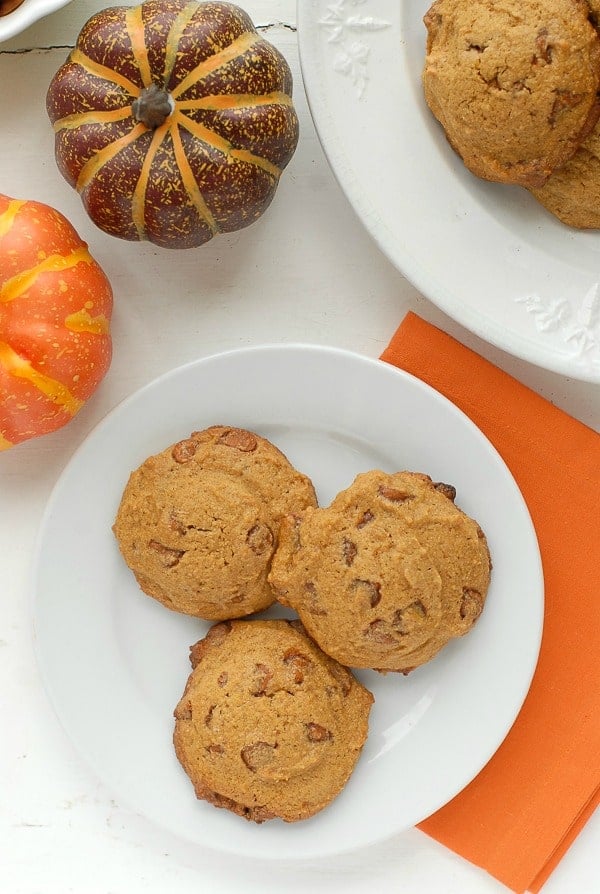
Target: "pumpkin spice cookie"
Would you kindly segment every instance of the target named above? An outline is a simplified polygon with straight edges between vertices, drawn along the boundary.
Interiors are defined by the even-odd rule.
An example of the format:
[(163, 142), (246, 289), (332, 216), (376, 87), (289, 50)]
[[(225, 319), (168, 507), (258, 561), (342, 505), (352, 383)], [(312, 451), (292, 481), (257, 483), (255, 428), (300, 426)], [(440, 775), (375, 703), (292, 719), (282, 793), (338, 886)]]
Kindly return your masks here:
[(299, 621), (273, 620), (265, 621), (235, 621), (218, 624), (191, 649), (192, 672), (175, 711), (174, 747), (178, 758), (194, 786), (197, 797), (258, 823), (278, 817), (290, 823), (310, 817), (328, 805), (345, 786), (356, 764), (368, 733), (368, 717), (374, 697), (347, 670), (328, 657), (307, 637)]
[(448, 641), (468, 633), (481, 613), (487, 593), (491, 566), (486, 540), (479, 526), (454, 504), (454, 487), (433, 483), (428, 476), (410, 472), (389, 474), (376, 470), (358, 475), (352, 485), (337, 496), (328, 508), (307, 510), (302, 515), (285, 519), (280, 531), (280, 542), (269, 577), (279, 601), (297, 611), (308, 633), (328, 655), (348, 666), (407, 672), (431, 660)]
[[(584, 140), (574, 156), (564, 165), (553, 173), (542, 187), (529, 189), (535, 198), (552, 214), (565, 224), (579, 229), (593, 229), (600, 228), (600, 126), (598, 123), (593, 131)], [(600, 0), (588, 0), (590, 9), (590, 20), (597, 29), (600, 18)]]
[(143, 591), (173, 610), (211, 620), (238, 617), (267, 608), (275, 600), (267, 576), (276, 546), (280, 522), (284, 514), (317, 505), (314, 489), (309, 479), (295, 470), (284, 455), (269, 441), (251, 432), (233, 427), (213, 426), (173, 445), (159, 454), (148, 458), (130, 477), (122, 497), (113, 529), (123, 556)]
[(583, 142), (574, 157), (552, 175), (542, 187), (529, 190), (541, 204), (552, 214), (567, 225), (582, 229), (600, 228), (600, 124), (590, 134)]
[(426, 102), (443, 127), (450, 143), (473, 173), (488, 180), (512, 183), (539, 188), (556, 168), (568, 161), (593, 128), (600, 114), (598, 91), (600, 80), (600, 36), (590, 20), (590, 8), (585, 0), (509, 0), (501, 4), (486, 0), (435, 0), (424, 19), (428, 34), (423, 81)]

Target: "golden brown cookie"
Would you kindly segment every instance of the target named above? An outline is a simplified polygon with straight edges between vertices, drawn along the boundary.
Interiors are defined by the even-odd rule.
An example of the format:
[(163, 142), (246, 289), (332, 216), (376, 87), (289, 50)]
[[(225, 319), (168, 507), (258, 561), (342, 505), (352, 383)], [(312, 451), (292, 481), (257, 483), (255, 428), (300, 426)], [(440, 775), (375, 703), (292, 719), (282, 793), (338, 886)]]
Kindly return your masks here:
[(454, 489), (446, 485), (434, 484), (428, 476), (409, 472), (389, 474), (376, 470), (362, 474), (326, 508), (306, 510), (302, 516), (285, 519), (280, 531), (280, 541), (269, 577), (279, 601), (297, 611), (307, 631), (325, 652), (347, 666), (406, 672), (432, 659), (450, 639), (469, 632), (484, 606), (490, 575), (490, 561), (486, 540), (479, 526), (454, 505)]
[(597, 126), (581, 145), (573, 158), (553, 173), (542, 187), (530, 190), (537, 200), (551, 213), (568, 226), (584, 229), (600, 228), (600, 125)]
[(600, 0), (587, 0), (590, 11), (589, 17), (592, 24), (597, 28), (599, 27), (600, 19)]
[(216, 625), (191, 650), (192, 672), (175, 711), (174, 745), (178, 759), (194, 785), (197, 797), (258, 823), (277, 817), (291, 823), (311, 816), (327, 806), (345, 786), (355, 766), (367, 736), (372, 696), (347, 670), (327, 656), (307, 637), (299, 621), (273, 620), (231, 621)]
[(309, 479), (295, 470), (284, 455), (270, 442), (254, 433), (234, 427), (214, 426), (173, 445), (159, 454), (148, 458), (130, 477), (122, 498), (113, 529), (123, 556), (143, 591), (171, 609), (210, 620), (219, 620), (241, 616), (267, 608), (275, 600), (266, 577), (276, 545), (281, 518), (286, 513), (300, 511), (316, 504), (314, 489)]
[(435, 0), (424, 19), (428, 34), (423, 83), (426, 101), (446, 132), (447, 138), (472, 172), (483, 179), (540, 187), (553, 171), (573, 156), (583, 139), (589, 134), (599, 117), (598, 89), (600, 81), (600, 37), (589, 20), (590, 8), (584, 0), (507, 0), (501, 4), (488, 0)]

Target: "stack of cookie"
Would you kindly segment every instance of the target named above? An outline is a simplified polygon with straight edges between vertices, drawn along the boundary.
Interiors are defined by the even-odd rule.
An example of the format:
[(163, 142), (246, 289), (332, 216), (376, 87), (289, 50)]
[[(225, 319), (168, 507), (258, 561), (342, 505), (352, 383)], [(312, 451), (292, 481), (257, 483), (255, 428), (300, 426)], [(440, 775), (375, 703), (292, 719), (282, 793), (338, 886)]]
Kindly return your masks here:
[(548, 210), (566, 224), (581, 228), (600, 228), (600, 35), (598, 29), (599, 1), (593, 0), (509, 0), (501, 4), (485, 0), (436, 0), (423, 18), (428, 32), (423, 84), (427, 104), (443, 127), (448, 141), (472, 172), (483, 179), (520, 185), (528, 189)]
[[(310, 817), (331, 802), (347, 783), (367, 737), (373, 695), (351, 674), (350, 667), (407, 673), (432, 659), (450, 640), (468, 633), (482, 611), (492, 568), (485, 536), (478, 525), (454, 504), (455, 490), (420, 473), (370, 471), (362, 474), (326, 508), (318, 508), (313, 484), (272, 443), (255, 433), (234, 427), (212, 426), (147, 459), (128, 479), (113, 528), (122, 554), (144, 592), (172, 610), (218, 622), (191, 650), (192, 672), (175, 711), (174, 750), (200, 798), (257, 822), (278, 817), (290, 822)], [(277, 600), (298, 614), (297, 620), (247, 620), (247, 616), (264, 609)]]

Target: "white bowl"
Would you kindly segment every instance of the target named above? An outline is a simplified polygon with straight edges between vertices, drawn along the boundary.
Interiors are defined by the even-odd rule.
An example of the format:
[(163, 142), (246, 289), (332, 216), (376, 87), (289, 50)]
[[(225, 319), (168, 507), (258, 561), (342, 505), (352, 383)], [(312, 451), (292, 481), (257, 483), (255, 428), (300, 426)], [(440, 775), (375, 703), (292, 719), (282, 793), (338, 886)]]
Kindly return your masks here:
[(20, 33), (37, 21), (66, 5), (71, 0), (24, 0), (24, 2), (12, 12), (0, 18), (0, 43)]

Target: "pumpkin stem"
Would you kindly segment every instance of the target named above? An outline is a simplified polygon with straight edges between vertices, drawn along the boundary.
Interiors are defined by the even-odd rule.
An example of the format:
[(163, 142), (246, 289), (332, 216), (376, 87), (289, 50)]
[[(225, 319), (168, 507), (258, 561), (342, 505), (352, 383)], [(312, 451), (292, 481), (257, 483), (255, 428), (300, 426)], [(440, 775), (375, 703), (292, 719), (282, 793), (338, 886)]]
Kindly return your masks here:
[(167, 91), (155, 84), (149, 86), (142, 89), (139, 96), (132, 104), (132, 112), (134, 119), (143, 124), (150, 129), (155, 129), (163, 124), (172, 112), (174, 108), (174, 104), (173, 100)]

